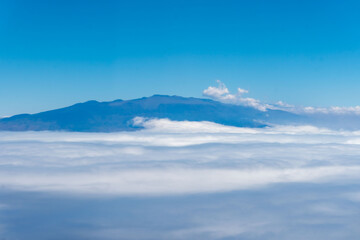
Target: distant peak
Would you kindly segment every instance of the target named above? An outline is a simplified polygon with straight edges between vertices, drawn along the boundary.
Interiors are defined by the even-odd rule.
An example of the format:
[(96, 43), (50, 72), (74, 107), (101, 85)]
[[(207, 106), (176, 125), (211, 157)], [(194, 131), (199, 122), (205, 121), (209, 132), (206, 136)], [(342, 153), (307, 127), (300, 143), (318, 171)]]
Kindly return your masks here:
[(94, 100), (90, 100), (85, 102), (83, 103), (100, 103), (98, 101)]
[(155, 94), (150, 97), (172, 97), (174, 96), (166, 95), (159, 94)]
[(184, 99), (187, 97), (184, 97), (176, 95), (165, 95), (159, 94), (155, 94), (150, 97), (148, 98), (175, 98), (180, 99)]

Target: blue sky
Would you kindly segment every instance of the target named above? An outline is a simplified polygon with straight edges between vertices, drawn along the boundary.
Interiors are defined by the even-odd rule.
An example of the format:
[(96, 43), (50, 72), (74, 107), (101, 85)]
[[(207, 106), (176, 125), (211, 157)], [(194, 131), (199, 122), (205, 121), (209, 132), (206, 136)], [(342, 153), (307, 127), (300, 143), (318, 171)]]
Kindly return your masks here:
[(42, 111), (92, 99), (101, 100), (126, 99), (148, 96), (156, 93), (164, 94), (201, 97), (203, 89), (215, 84), (215, 79), (221, 79), (231, 91), (239, 87), (249, 90), (249, 96), (268, 102), (284, 101), (290, 104), (320, 106), (350, 106), (359, 105), (360, 69), (360, 3), (356, 1), (38, 1), (2, 0), (0, 6), (0, 116), (12, 115), (17, 113)]

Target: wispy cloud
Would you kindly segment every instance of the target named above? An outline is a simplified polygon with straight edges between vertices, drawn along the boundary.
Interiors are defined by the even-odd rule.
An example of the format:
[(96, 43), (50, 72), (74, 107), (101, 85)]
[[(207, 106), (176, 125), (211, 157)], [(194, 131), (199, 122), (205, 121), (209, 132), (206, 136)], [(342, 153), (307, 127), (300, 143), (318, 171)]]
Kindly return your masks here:
[(242, 170), (218, 169), (199, 169), (195, 170), (183, 168), (140, 169), (128, 169), (124, 171), (102, 170), (93, 171), (86, 173), (81, 172), (75, 173), (41, 173), (37, 172), (33, 173), (21, 173), (13, 174), (2, 173), (0, 177), (0, 184), (14, 190), (52, 192), (54, 191), (78, 194), (88, 193), (86, 194), (125, 195), (158, 195), (200, 193), (232, 191), (256, 188), (270, 184), (279, 183), (308, 183), (336, 181), (344, 178), (359, 179), (360, 173), (360, 166), (328, 166), (326, 167), (276, 169)]
[(293, 113), (302, 114), (323, 114), (346, 115), (352, 114), (355, 115), (360, 115), (360, 106), (346, 107), (335, 106), (327, 107), (301, 106), (292, 105), (282, 101), (279, 101), (275, 103), (264, 103), (257, 99), (245, 97), (243, 96), (249, 92), (247, 90), (240, 88), (237, 89), (237, 93), (233, 94), (231, 93), (224, 83), (217, 79), (218, 86), (209, 86), (207, 89), (203, 90), (203, 96), (222, 102), (227, 103), (241, 105), (255, 108), (262, 111), (266, 111), (267, 109), (282, 110), (288, 111)]

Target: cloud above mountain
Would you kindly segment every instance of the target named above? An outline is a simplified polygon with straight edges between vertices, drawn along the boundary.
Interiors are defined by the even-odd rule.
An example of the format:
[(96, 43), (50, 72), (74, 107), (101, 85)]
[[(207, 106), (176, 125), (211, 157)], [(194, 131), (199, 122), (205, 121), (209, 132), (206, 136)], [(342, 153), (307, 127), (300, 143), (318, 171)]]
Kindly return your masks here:
[(259, 110), (264, 111), (268, 109), (281, 110), (288, 111), (293, 113), (302, 114), (323, 114), (346, 115), (352, 114), (355, 115), (360, 115), (360, 106), (346, 107), (333, 106), (329, 107), (300, 106), (291, 105), (282, 101), (279, 101), (275, 103), (264, 103), (257, 99), (246, 97), (243, 96), (249, 91), (238, 87), (236, 94), (232, 94), (223, 82), (217, 79), (218, 86), (209, 86), (207, 89), (203, 90), (203, 96), (208, 97), (212, 99), (220, 102), (252, 107)]
[(237, 89), (237, 93), (235, 94), (231, 94), (225, 84), (223, 83), (219, 80), (217, 80), (218, 85), (217, 87), (211, 86), (210, 86), (206, 89), (203, 91), (203, 95), (212, 99), (226, 103), (230, 103), (235, 104), (252, 107), (265, 112), (268, 107), (267, 105), (262, 103), (258, 100), (253, 98), (243, 97), (243, 95), (248, 93), (248, 91), (244, 89), (240, 88)]

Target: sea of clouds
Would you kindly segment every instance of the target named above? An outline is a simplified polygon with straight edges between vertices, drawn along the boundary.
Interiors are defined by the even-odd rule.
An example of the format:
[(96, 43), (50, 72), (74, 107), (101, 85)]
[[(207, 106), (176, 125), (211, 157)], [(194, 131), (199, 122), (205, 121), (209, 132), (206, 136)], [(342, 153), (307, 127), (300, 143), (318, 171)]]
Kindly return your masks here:
[(135, 132), (107, 133), (30, 132), (3, 132), (0, 136), (0, 184), (3, 188), (27, 191), (57, 191), (74, 193), (107, 194), (178, 194), (227, 191), (262, 187), (269, 184), (295, 182), (334, 182), (360, 178), (360, 165), (358, 159), (360, 155), (360, 132), (346, 132), (334, 131), (307, 126), (294, 127), (284, 126), (257, 129), (230, 127), (208, 122), (178, 122), (165, 119), (151, 119), (135, 118), (135, 124), (145, 126), (146, 130)]
[[(131, 219), (120, 224), (118, 219), (110, 221), (97, 213), (85, 218), (92, 223), (91, 229), (74, 229), (65, 237), (77, 239), (119, 239), (122, 235), (126, 239), (236, 239), (322, 239), (355, 239), (360, 236), (358, 227), (360, 212), (360, 131), (336, 131), (308, 126), (279, 126), (264, 128), (241, 128), (221, 125), (209, 122), (172, 121), (167, 119), (153, 119), (135, 118), (134, 124), (145, 127), (142, 131), (111, 133), (29, 132), (0, 132), (0, 189), (2, 193), (0, 203), (0, 231), (9, 239), (22, 239), (21, 231), (14, 225), (19, 223), (10, 219), (11, 209), (16, 209), (8, 193), (56, 195), (79, 199), (120, 199), (121, 206), (130, 205), (124, 199), (138, 199), (138, 207), (146, 205), (142, 213), (135, 211), (127, 214)], [(159, 224), (150, 228), (141, 220), (148, 217)], [(38, 239), (51, 238), (51, 235), (42, 235), (25, 232)], [(68, 211), (69, 218), (85, 221), (84, 217), (73, 216), (75, 211)], [(117, 214), (122, 215), (125, 209), (112, 202), (112, 209), (123, 209)], [(181, 216), (179, 221), (172, 215), (174, 211)], [(137, 229), (125, 226), (130, 223), (136, 224)], [(40, 211), (33, 211), (33, 218), (37, 218)], [(21, 196), (25, 203), (27, 197)], [(174, 225), (168, 226), (172, 221)]]

